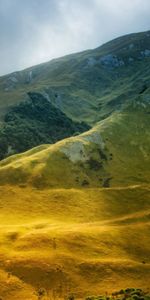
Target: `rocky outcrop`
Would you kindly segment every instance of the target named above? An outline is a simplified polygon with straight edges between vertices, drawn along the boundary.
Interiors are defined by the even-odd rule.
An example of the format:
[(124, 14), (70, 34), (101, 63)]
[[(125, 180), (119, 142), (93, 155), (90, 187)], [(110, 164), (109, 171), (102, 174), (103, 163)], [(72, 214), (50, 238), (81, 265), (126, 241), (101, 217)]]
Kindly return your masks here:
[(125, 63), (124, 62), (121, 58), (119, 58), (115, 55), (111, 54), (107, 54), (109, 55), (106, 55), (100, 58), (100, 63), (105, 66), (115, 68), (113, 67), (117, 67), (124, 66)]

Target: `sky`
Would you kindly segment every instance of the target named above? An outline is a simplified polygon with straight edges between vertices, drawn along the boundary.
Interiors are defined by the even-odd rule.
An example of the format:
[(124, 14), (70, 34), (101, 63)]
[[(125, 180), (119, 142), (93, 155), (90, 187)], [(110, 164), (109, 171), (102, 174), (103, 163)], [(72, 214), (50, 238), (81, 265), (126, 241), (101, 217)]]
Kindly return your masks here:
[(112, 39), (125, 34), (136, 32), (145, 31), (150, 29), (150, 0), (0, 0), (0, 75), (2, 75), (50, 60), (50, 59), (85, 50), (95, 48)]

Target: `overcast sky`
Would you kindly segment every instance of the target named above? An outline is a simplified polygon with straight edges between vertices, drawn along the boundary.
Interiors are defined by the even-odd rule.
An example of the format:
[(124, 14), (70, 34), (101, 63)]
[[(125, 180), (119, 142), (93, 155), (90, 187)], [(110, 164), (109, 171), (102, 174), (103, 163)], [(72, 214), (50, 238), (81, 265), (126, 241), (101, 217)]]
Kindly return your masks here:
[(18, 70), (67, 54), (80, 51), (91, 48), (94, 48), (118, 36), (133, 32), (145, 31), (150, 29), (150, 0), (0, 0), (0, 75)]

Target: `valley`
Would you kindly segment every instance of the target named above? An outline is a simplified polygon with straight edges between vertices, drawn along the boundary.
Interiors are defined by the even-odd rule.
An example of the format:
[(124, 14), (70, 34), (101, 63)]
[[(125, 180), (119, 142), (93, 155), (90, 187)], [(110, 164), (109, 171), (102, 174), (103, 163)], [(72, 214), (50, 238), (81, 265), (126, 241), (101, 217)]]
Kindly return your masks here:
[[(129, 288), (143, 289), (146, 295), (150, 294), (150, 180), (150, 31), (120, 37), (95, 49), (67, 56), (21, 71), (0, 77), (0, 300), (42, 300), (73, 299), (104, 300), (112, 299), (123, 300), (129, 298), (125, 291), (117, 297), (111, 293)], [(138, 294), (130, 294), (132, 300), (150, 300), (139, 291)]]

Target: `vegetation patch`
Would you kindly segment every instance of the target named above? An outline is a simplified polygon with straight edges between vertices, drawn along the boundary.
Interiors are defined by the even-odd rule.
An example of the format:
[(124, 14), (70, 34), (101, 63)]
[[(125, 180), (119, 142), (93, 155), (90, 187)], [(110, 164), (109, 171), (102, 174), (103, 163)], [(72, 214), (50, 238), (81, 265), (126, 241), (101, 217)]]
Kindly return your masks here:
[(113, 299), (120, 300), (126, 300), (124, 299), (133, 300), (150, 300), (150, 294), (147, 294), (149, 293), (143, 291), (142, 289), (138, 288), (128, 288), (115, 292), (110, 295), (107, 294), (107, 291), (105, 295), (95, 296), (89, 296), (84, 299), (87, 300), (115, 300)]
[(40, 93), (28, 93), (29, 97), (29, 100), (22, 102), (11, 109), (5, 116), (3, 125), (0, 129), (0, 160), (12, 154), (19, 153), (41, 144), (49, 144), (54, 143), (64, 138), (84, 132), (90, 128), (86, 123), (82, 122), (81, 123), (73, 121), (64, 114), (61, 110), (57, 108), (48, 100)]

